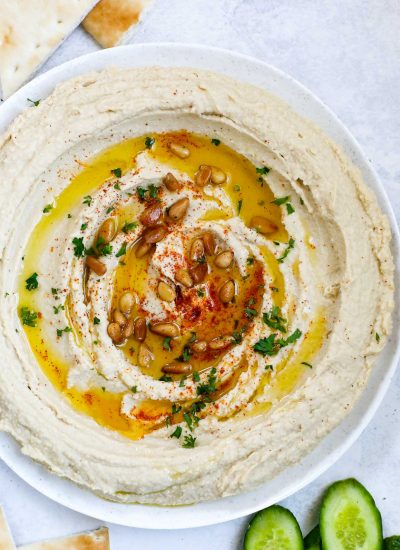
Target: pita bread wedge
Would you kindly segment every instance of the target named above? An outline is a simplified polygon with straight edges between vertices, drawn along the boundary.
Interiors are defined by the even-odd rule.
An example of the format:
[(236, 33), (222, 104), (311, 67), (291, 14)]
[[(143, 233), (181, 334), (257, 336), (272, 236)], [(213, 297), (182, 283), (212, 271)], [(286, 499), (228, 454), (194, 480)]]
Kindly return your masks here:
[(92, 531), (90, 531), (74, 535), (21, 546), (18, 547), (18, 550), (110, 550), (109, 539), (109, 533), (107, 527), (103, 527)]
[(2, 91), (2, 99), (6, 98), (21, 86), (30, 76), (49, 56), (64, 39), (69, 34), (77, 27), (82, 19), (95, 4), (97, 0), (0, 0), (0, 83)]
[(82, 24), (85, 29), (99, 44), (105, 48), (128, 42), (136, 26), (140, 19), (144, 9), (151, 3), (151, 0), (101, 0), (84, 20)]
[(16, 550), (16, 547), (13, 541), (12, 536), (3, 510), (0, 506), (0, 550)]

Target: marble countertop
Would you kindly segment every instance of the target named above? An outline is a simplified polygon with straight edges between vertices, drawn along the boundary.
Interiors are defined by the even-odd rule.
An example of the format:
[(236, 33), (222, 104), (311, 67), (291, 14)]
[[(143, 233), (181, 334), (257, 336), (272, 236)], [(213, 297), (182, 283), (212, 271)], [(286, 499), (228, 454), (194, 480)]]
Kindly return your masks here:
[[(251, 55), (274, 65), (296, 78), (323, 100), (339, 117), (354, 135), (377, 171), (385, 187), (399, 222), (400, 218), (400, 131), (400, 43), (399, 39), (400, 19), (398, 0), (326, 0), (298, 2), (287, 0), (154, 0), (154, 4), (138, 28), (133, 42), (164, 41), (205, 44), (222, 47)], [(323, 489), (334, 480), (354, 476), (367, 485), (382, 512), (385, 534), (400, 534), (400, 521), (398, 511), (400, 507), (400, 369), (376, 416), (359, 439), (345, 455), (319, 479), (282, 503), (294, 512), (305, 533), (316, 521), (317, 508)], [(0, 462), (0, 499), (18, 544), (70, 533), (99, 526), (101, 522), (74, 512), (54, 503), (31, 488)], [(183, 550), (190, 546), (191, 550), (239, 550), (248, 517), (218, 525), (195, 529), (166, 531), (144, 530), (109, 525), (112, 550), (130, 550), (135, 547), (150, 550)], [(41, 72), (72, 58), (99, 49), (96, 44), (80, 27), (65, 42), (45, 65)]]

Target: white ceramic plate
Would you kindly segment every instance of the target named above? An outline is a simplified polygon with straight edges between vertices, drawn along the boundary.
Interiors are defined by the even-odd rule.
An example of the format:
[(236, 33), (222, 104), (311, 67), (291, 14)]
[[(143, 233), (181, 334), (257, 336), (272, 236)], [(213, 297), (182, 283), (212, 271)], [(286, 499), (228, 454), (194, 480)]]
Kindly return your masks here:
[[(166, 529), (195, 527), (223, 522), (251, 513), (285, 498), (297, 491), (312, 481), (340, 458), (361, 433), (373, 416), (385, 393), (393, 376), (400, 353), (400, 333), (394, 331), (373, 372), (364, 393), (352, 411), (340, 425), (324, 439), (318, 447), (302, 461), (254, 491), (232, 497), (185, 507), (159, 507), (119, 504), (106, 501), (66, 480), (58, 478), (22, 454), (13, 439), (4, 434), (0, 434), (0, 456), (17, 475), (46, 496), (72, 509), (105, 521), (134, 527)], [(331, 111), (299, 83), (287, 75), (268, 65), (249, 57), (218, 49), (174, 44), (139, 44), (100, 51), (78, 58), (55, 68), (27, 84), (0, 107), (0, 133), (4, 131), (16, 115), (28, 107), (27, 98), (35, 100), (46, 97), (53, 89), (55, 85), (77, 75), (109, 66), (130, 67), (157, 65), (194, 67), (219, 72), (264, 88), (286, 100), (298, 113), (312, 120), (337, 142), (362, 172), (366, 183), (374, 190), (382, 209), (390, 219), (393, 235), (393, 249), (398, 275), (400, 271), (400, 239), (394, 216), (383, 187), (355, 140)], [(394, 325), (397, 331), (399, 326), (400, 296), (397, 288)]]

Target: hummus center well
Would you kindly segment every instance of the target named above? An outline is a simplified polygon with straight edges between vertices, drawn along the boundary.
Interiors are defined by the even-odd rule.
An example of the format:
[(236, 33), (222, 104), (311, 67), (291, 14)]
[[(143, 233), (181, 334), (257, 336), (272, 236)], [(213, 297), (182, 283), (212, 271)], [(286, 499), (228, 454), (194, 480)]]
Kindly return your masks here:
[[(326, 335), (326, 324), (322, 308), (312, 314), (305, 331), (286, 333), (298, 305), (286, 292), (282, 264), (293, 249), (292, 240), (282, 222), (282, 208), (290, 215), (295, 209), (289, 197), (275, 197), (268, 186), (269, 167), (256, 165), (217, 139), (184, 131), (140, 136), (112, 146), (87, 163), (51, 205), (46, 206), (26, 248), (19, 286), (19, 311), (37, 318), (23, 326), (30, 345), (45, 374), (76, 410), (90, 416), (98, 423), (134, 440), (157, 429), (168, 428), (175, 434), (173, 425), (186, 421), (191, 431), (193, 421), (210, 414), (222, 419), (265, 413), (273, 402), (291, 393), (304, 378)], [(238, 391), (242, 373), (258, 370), (253, 356), (238, 349), (246, 344), (246, 337), (257, 333), (256, 323), (263, 315), (281, 338), (288, 339), (288, 354), (273, 366), (265, 359), (265, 369), (253, 386), (249, 381), (245, 396), (233, 407), (229, 406), (230, 394)], [(41, 272), (43, 254), (51, 254), (60, 265), (62, 284), (39, 291), (26, 281), (43, 281), (47, 274)], [(160, 210), (166, 220), (166, 234), (142, 252), (144, 231), (149, 232), (155, 224), (147, 225), (148, 217)], [(79, 215), (83, 218), (78, 230), (65, 244), (61, 243), (58, 228)], [(188, 213), (175, 220), (170, 218), (171, 207), (183, 198), (188, 198)], [(209, 167), (218, 168), (219, 183), (196, 184)], [(95, 272), (87, 265), (92, 257), (103, 266), (113, 256), (113, 264), (105, 266), (107, 273)], [(290, 276), (295, 283), (302, 277), (297, 259), (291, 263)], [(304, 231), (308, 262), (313, 262), (314, 247)], [(171, 192), (163, 182), (168, 173), (180, 185)], [(108, 219), (114, 224), (110, 241), (101, 237)], [(267, 356), (273, 341), (263, 338)], [(71, 260), (59, 261), (66, 249)], [(268, 232), (256, 224), (270, 222)], [(81, 266), (81, 278), (78, 268), (70, 268), (78, 260)], [(43, 299), (52, 315), (43, 312)], [(160, 322), (169, 326), (156, 331)], [(239, 225), (241, 240), (234, 233)], [(121, 312), (124, 298), (129, 305)], [(82, 306), (88, 307), (89, 313), (85, 316)], [(216, 258), (226, 251), (229, 257)], [(180, 330), (176, 335), (170, 325)], [(137, 373), (132, 378), (130, 367)]]

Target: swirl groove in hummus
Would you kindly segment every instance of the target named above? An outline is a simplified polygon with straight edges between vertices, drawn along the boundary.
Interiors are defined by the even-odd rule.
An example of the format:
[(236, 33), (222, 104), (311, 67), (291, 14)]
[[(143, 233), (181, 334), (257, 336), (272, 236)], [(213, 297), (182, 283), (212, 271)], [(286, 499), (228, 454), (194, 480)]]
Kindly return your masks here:
[(77, 78), (58, 87), (49, 98), (19, 116), (0, 143), (2, 210), (1, 347), (4, 365), (0, 371), (1, 429), (10, 432), (21, 443), (23, 451), (56, 472), (105, 497), (122, 502), (177, 504), (216, 498), (252, 488), (302, 458), (345, 416), (365, 385), (371, 367), (389, 332), (393, 290), (390, 234), (386, 220), (357, 171), (330, 140), (281, 101), (257, 89), (214, 74), (186, 69), (110, 70)]

